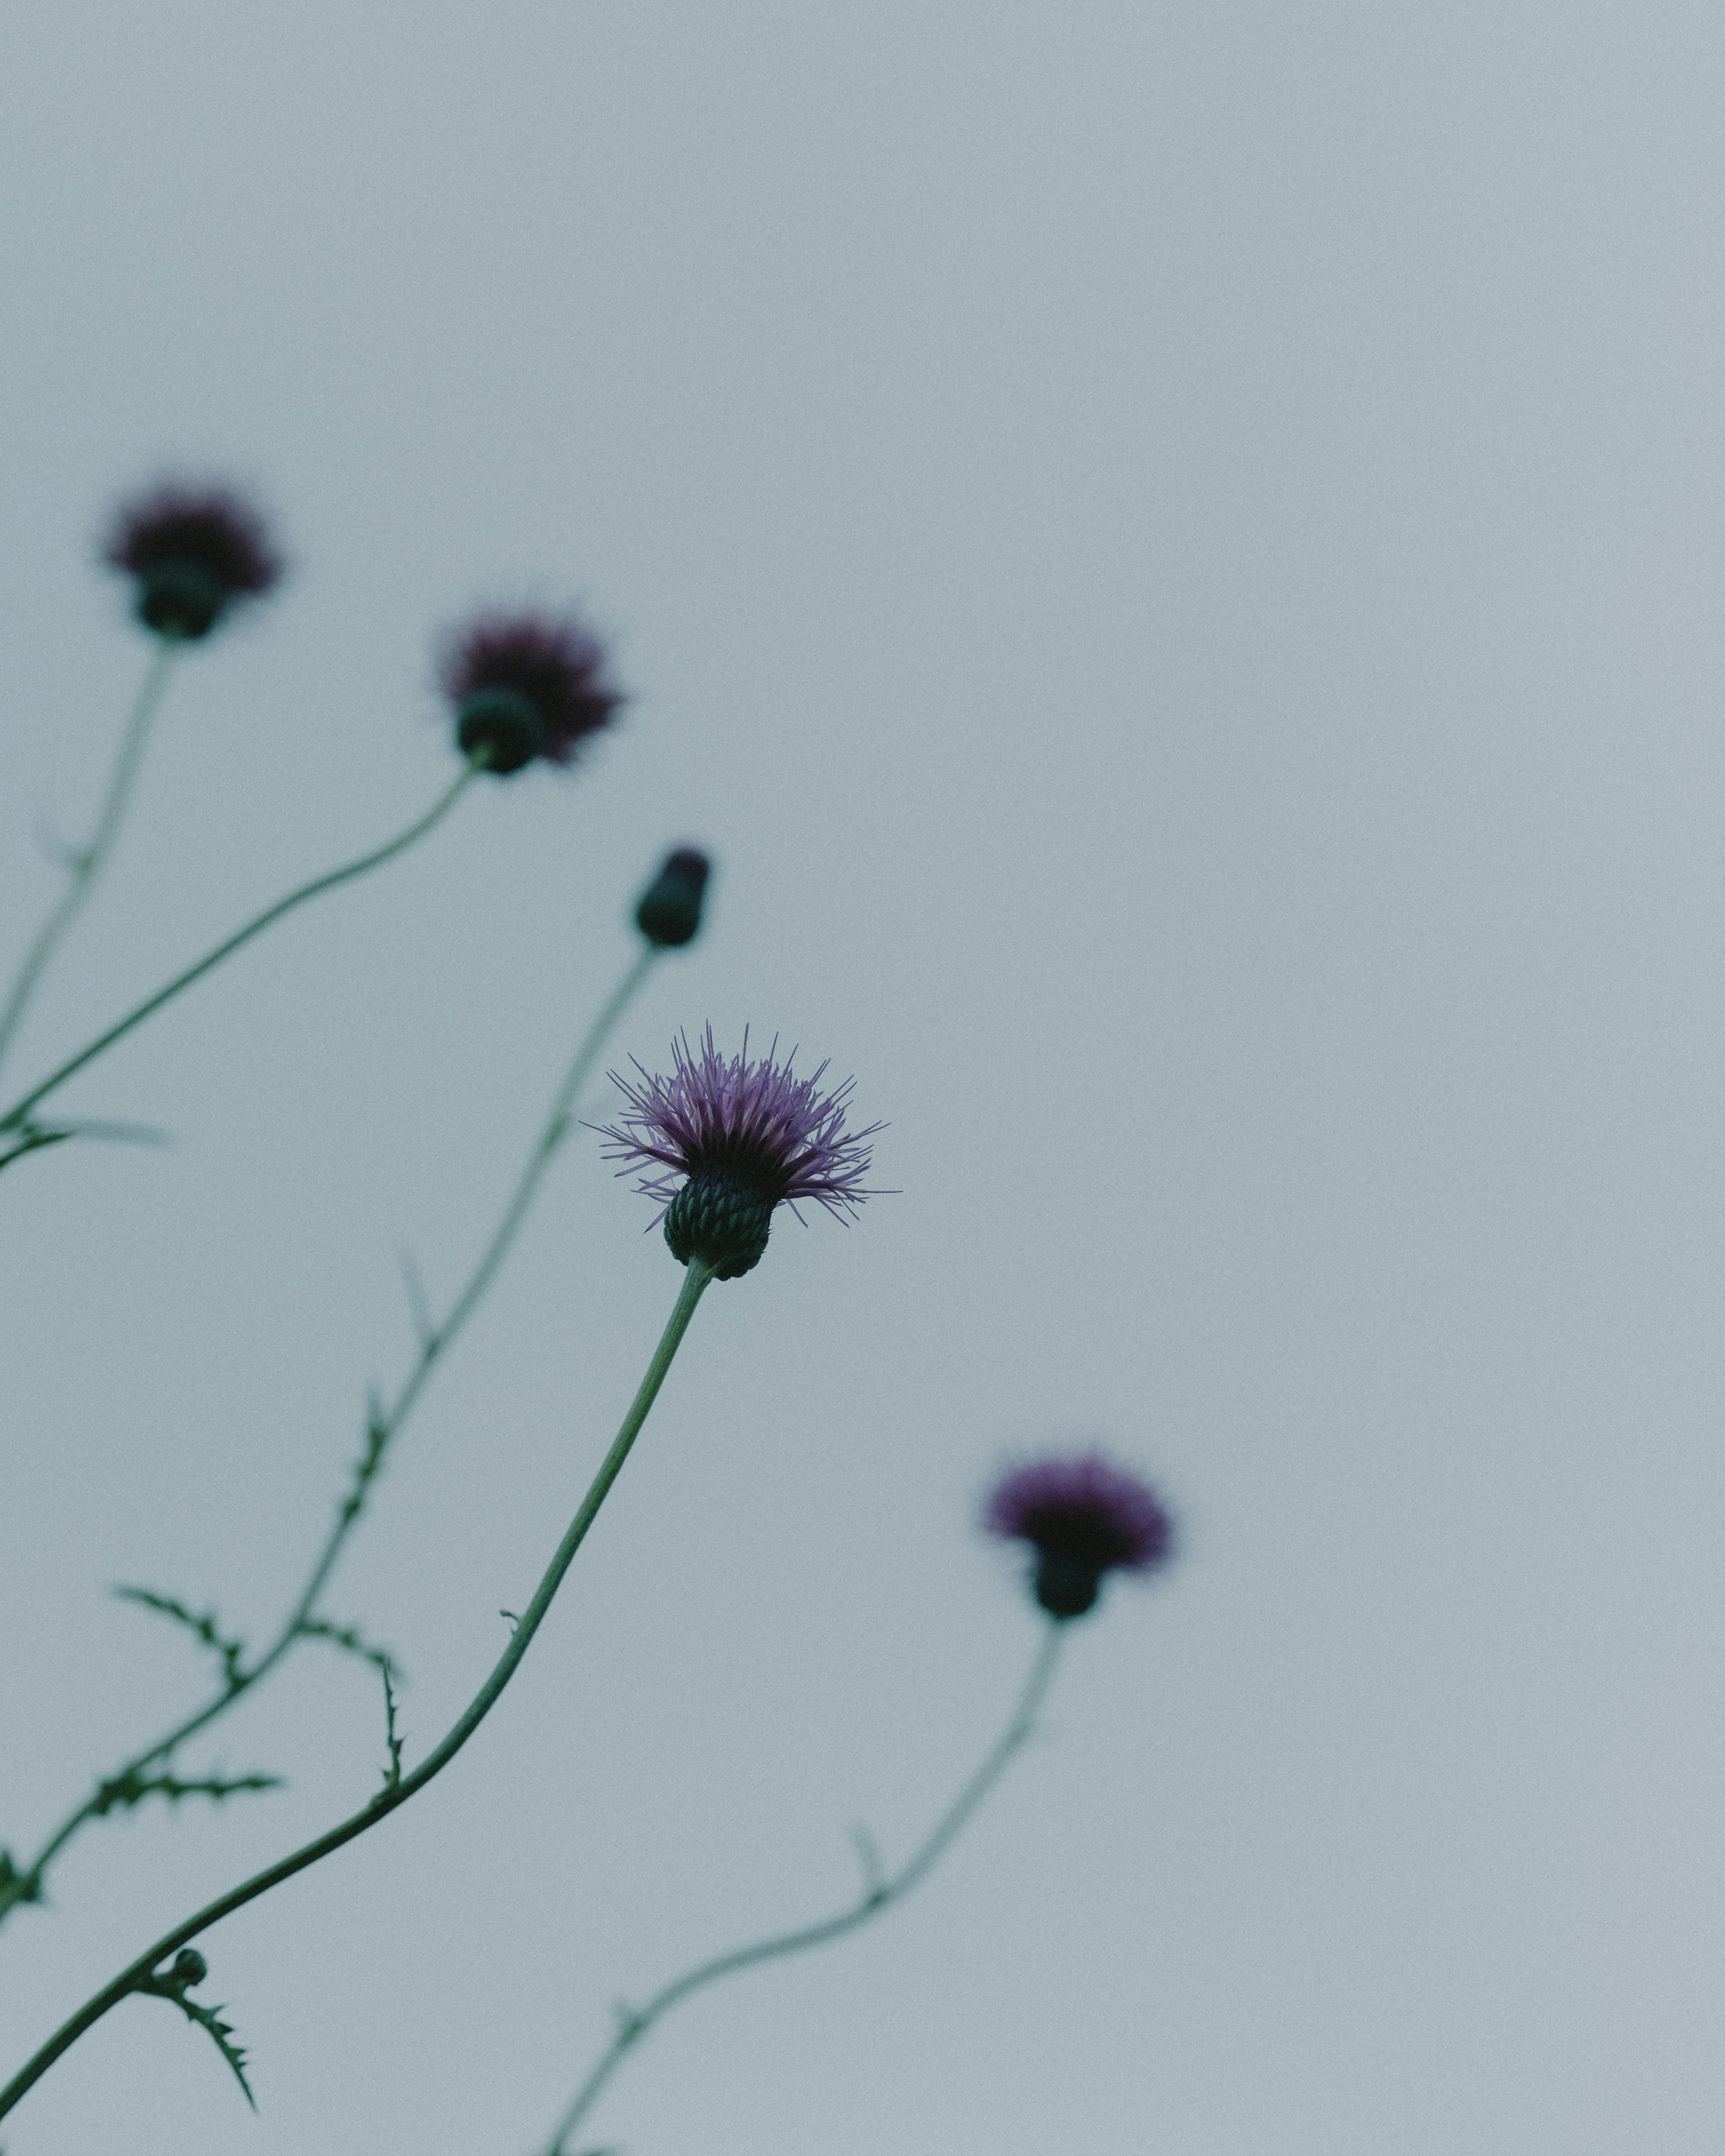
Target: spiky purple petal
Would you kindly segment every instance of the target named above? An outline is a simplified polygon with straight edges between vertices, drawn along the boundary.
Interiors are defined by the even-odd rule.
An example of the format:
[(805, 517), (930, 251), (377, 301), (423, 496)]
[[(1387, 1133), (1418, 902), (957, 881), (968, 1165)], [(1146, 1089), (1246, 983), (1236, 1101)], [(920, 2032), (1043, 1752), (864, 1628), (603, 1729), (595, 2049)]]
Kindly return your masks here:
[(672, 1043), (673, 1071), (669, 1077), (648, 1072), (637, 1060), (638, 1082), (612, 1073), (627, 1103), (617, 1127), (602, 1127), (606, 1158), (623, 1162), (619, 1175), (645, 1168), (637, 1188), (668, 1206), (686, 1180), (704, 1171), (724, 1170), (753, 1184), (771, 1205), (810, 1199), (839, 1216), (870, 1194), (861, 1187), (872, 1157), (866, 1141), (885, 1126), (876, 1123), (854, 1133), (844, 1128), (855, 1080), (822, 1094), (824, 1061), (807, 1080), (795, 1076), (790, 1056), (781, 1068), (769, 1054), (750, 1061), (746, 1032), (742, 1053), (727, 1059), (717, 1051), (710, 1024), (696, 1052), (685, 1035)]
[[(605, 653), (595, 637), (572, 615), (492, 612), (481, 614), (445, 639), (439, 668), (441, 685), (459, 717), (465, 706), (487, 691), (504, 691), (527, 701), (537, 716), (541, 731), (531, 753), (567, 765), (584, 741), (607, 726), (624, 699), (603, 680)], [(520, 767), (505, 761), (494, 767), (501, 771)]]
[(1094, 1453), (1076, 1458), (1040, 1460), (1010, 1472), (995, 1486), (984, 1507), (983, 1525), (996, 1536), (1029, 1543), (1044, 1557), (1101, 1573), (1112, 1569), (1142, 1571), (1164, 1561), (1172, 1552), (1173, 1523), (1148, 1484)]
[(167, 480), (120, 506), (104, 547), (104, 558), (113, 567), (133, 576), (143, 576), (166, 560), (190, 559), (212, 572), (232, 595), (260, 596), (279, 579), (282, 571), (259, 511), (237, 493), (225, 487)]
[(102, 548), (107, 564), (135, 578), (137, 588), (136, 609), (141, 621), (159, 634), (194, 642), (207, 635), (235, 601), (261, 596), (280, 579), (282, 566), (270, 543), (262, 516), (252, 505), (228, 488), (168, 480), (120, 506)]

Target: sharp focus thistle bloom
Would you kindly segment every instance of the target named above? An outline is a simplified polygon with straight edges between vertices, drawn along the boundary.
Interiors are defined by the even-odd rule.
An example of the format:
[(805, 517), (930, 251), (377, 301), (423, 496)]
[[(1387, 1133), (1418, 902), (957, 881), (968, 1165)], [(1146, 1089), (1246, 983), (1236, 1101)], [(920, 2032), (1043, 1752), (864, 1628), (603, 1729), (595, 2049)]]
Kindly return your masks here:
[(637, 1062), (639, 1084), (611, 1073), (628, 1101), (619, 1127), (603, 1128), (607, 1158), (624, 1161), (619, 1175), (643, 1168), (640, 1192), (665, 1203), (664, 1235), (673, 1254), (683, 1265), (698, 1257), (723, 1280), (753, 1269), (767, 1248), (772, 1214), (779, 1204), (811, 1199), (840, 1217), (870, 1194), (860, 1187), (871, 1160), (867, 1142), (882, 1125), (850, 1133), (843, 1128), (854, 1080), (822, 1094), (824, 1062), (806, 1080), (776, 1065), (772, 1053), (751, 1063), (746, 1032), (742, 1053), (729, 1060), (717, 1053), (710, 1026), (697, 1052), (685, 1037), (673, 1043), (674, 1072), (669, 1078), (650, 1074)]
[(208, 635), (234, 601), (263, 595), (280, 578), (281, 563), (272, 549), (263, 520), (254, 507), (227, 489), (169, 481), (121, 506), (103, 549), (106, 562), (136, 580), (136, 610), (140, 619), (157, 635), (193, 642)]
[(537, 757), (567, 765), (585, 738), (604, 728), (624, 698), (602, 679), (605, 655), (596, 639), (573, 617), (492, 612), (480, 616), (446, 640), (440, 670), (442, 686), (455, 710), (457, 742), (465, 756), (484, 758), (486, 768), (500, 776), (514, 773)]
[(1002, 1538), (1027, 1542), (1038, 1553), (1033, 1592), (1042, 1608), (1056, 1620), (1081, 1616), (1096, 1604), (1103, 1575), (1111, 1570), (1143, 1571), (1164, 1563), (1172, 1553), (1173, 1522), (1159, 1500), (1144, 1481), (1094, 1454), (1075, 1459), (1051, 1459), (1034, 1462), (1009, 1473), (993, 1490), (984, 1509), (983, 1525)]
[(657, 948), (679, 947), (691, 942), (700, 928), (703, 894), (711, 868), (707, 856), (696, 849), (677, 849), (668, 856), (655, 880), (644, 893), (636, 911), (635, 921), (644, 937)]

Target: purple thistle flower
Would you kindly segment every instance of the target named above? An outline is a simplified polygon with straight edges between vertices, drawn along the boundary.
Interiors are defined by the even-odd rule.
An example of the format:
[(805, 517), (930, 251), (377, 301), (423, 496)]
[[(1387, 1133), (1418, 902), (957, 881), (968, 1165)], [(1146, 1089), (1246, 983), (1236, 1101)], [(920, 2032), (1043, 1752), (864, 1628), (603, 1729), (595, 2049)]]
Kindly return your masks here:
[(807, 1080), (774, 1063), (773, 1052), (751, 1063), (746, 1031), (742, 1053), (728, 1060), (717, 1052), (710, 1025), (697, 1054), (685, 1035), (673, 1043), (674, 1072), (669, 1078), (649, 1073), (637, 1060), (639, 1084), (611, 1073), (628, 1102), (618, 1127), (602, 1127), (606, 1158), (624, 1161), (619, 1174), (645, 1168), (637, 1188), (663, 1203), (665, 1240), (680, 1263), (697, 1256), (723, 1280), (752, 1270), (767, 1247), (772, 1214), (779, 1204), (811, 1199), (839, 1218), (870, 1194), (860, 1184), (871, 1161), (867, 1142), (883, 1125), (850, 1133), (843, 1128), (855, 1080), (821, 1094), (825, 1062)]
[(1095, 1605), (1103, 1575), (1111, 1570), (1143, 1571), (1164, 1563), (1173, 1553), (1173, 1522), (1159, 1500), (1144, 1481), (1094, 1454), (1074, 1459), (1046, 1459), (1009, 1472), (993, 1491), (983, 1510), (983, 1525), (993, 1535), (1030, 1543), (1039, 1558), (1033, 1584), (1036, 1599), (1050, 1615), (1060, 1620), (1081, 1615)]
[(234, 600), (260, 596), (273, 587), (283, 572), (256, 508), (228, 489), (168, 480), (121, 505), (114, 519), (102, 552), (105, 562), (136, 580), (136, 612), (146, 626), (161, 636), (191, 641), (207, 636)]
[(439, 669), (441, 685), (456, 711), (458, 746), (470, 758), (485, 752), (485, 768), (500, 776), (515, 772), (537, 757), (567, 766), (585, 739), (605, 727), (624, 698), (602, 679), (605, 654), (597, 639), (574, 617), (492, 612), (480, 616), (446, 639)]

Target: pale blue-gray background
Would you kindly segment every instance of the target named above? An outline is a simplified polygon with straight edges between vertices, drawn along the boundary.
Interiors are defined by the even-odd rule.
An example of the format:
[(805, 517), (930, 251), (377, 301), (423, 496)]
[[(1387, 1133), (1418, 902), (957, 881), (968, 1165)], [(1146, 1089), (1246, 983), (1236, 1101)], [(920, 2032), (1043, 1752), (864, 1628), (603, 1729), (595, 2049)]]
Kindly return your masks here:
[[(573, 780), (485, 788), (408, 865), (287, 927), (68, 1091), (67, 1105), (171, 1126), (169, 1153), (67, 1147), (0, 1183), (2, 1840), (30, 1848), (95, 1774), (199, 1694), (203, 1673), (155, 1620), (106, 1600), (131, 1578), (213, 1602), (257, 1636), (279, 1614), (336, 1496), (372, 1379), (410, 1352), (396, 1256), (453, 1283), (530, 1141), (570, 1043), (630, 947), (624, 910), (669, 843), (707, 844), (721, 863), (706, 939), (664, 966), (620, 1046), (661, 1062), (671, 1030), (745, 1024), (855, 1074), (890, 1186), (850, 1230), (784, 1228), (747, 1281), (719, 1289), (516, 1687), (459, 1763), (362, 1843), (203, 1942), (255, 2061), (256, 2122), (205, 2041), (164, 2006), (129, 2004), (0, 2128), (8, 2155), (527, 2156), (603, 2035), (611, 2000), (852, 1890), (850, 1822), (901, 1853), (988, 1741), (1035, 1634), (1009, 1558), (979, 1544), (976, 1496), (1002, 1460), (1055, 1437), (1101, 1437), (1164, 1481), (1185, 1527), (1183, 1562), (1075, 1638), (1047, 1734), (919, 1899), (820, 1959), (739, 1981), (669, 2024), (618, 2082), (590, 2134), (639, 2156), (1604, 2156), (1706, 2153), (1725, 2137), (1725, 27), (1716, 7), (1477, 0), (1300, 7), (64, 1), (13, 12), (0, 78), (0, 927), (16, 950), (54, 889), (32, 833), (86, 819), (143, 654), (122, 594), (89, 565), (116, 492), (167, 465), (257, 483), (295, 560), (290, 586), (183, 668), (114, 870), (42, 998), (22, 1075), (298, 876), (382, 837), (453, 769), (430, 639), (476, 599), (578, 598), (614, 642), (628, 722)], [(403, 1446), (331, 1597), (399, 1652), (410, 1759), (450, 1720), (500, 1645), (631, 1390), (680, 1276), (584, 1137), (560, 1164), (496, 1300)], [(382, 1759), (368, 1673), (307, 1650), (198, 1757), (290, 1771), (285, 1795), (109, 1822), (0, 1934), (5, 2065), (172, 1919), (363, 1799)]]

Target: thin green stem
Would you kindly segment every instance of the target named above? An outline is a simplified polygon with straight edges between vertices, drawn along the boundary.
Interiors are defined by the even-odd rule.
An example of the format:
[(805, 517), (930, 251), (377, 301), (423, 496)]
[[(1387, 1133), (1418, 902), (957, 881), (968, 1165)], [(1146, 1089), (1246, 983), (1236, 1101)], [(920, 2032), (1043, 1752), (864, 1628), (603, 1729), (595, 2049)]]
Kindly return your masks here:
[(46, 920), (20, 968), (0, 1018), (0, 1059), (3, 1062), (40, 978), (57, 946), (90, 896), (114, 844), (128, 803), (153, 720), (159, 708), (180, 647), (177, 637), (162, 637), (157, 642), (122, 736), (91, 837), (84, 847), (65, 854), (69, 880), (65, 891)]
[(39, 1900), (47, 1869), (72, 1837), (94, 1819), (103, 1815), (106, 1793), (167, 1758), (265, 1677), (298, 1641), (310, 1636), (317, 1603), (363, 1508), (367, 1491), (439, 1364), (488, 1291), (526, 1217), (550, 1163), (572, 1129), (575, 1106), (608, 1039), (661, 952), (649, 942), (629, 966), (585, 1034), (557, 1090), (552, 1109), (495, 1229), (469, 1278), (440, 1322), (423, 1331), (414, 1364), (391, 1403), (374, 1406), (369, 1423), (367, 1450), (295, 1607), (266, 1649), (249, 1667), (232, 1669), (218, 1693), (104, 1781), (57, 1828), (26, 1870), (0, 1873), (0, 1922), (13, 1906)]
[(410, 1409), (434, 1363), (462, 1327), (489, 1287), (529, 1210), (543, 1174), (572, 1127), (575, 1106), (609, 1034), (639, 990), (660, 953), (660, 947), (648, 942), (629, 968), (599, 1014), (569, 1066), (540, 1137), (496, 1229), (475, 1271), (440, 1326), (424, 1337), (418, 1362), (388, 1415), (390, 1435)]
[(1050, 1620), (1011, 1720), (1000, 1737), (912, 1856), (896, 1875), (867, 1881), (862, 1897), (847, 1910), (814, 1924), (767, 1938), (704, 1961), (665, 1986), (639, 2010), (619, 2009), (617, 2032), (559, 2122), (544, 2156), (566, 2156), (567, 2139), (583, 2123), (623, 2059), (673, 2006), (725, 1976), (829, 1943), (866, 1924), (911, 1892), (949, 1846), (1031, 1733), (1055, 1669), (1065, 1628), (1059, 1621)]
[(364, 875), (404, 852), (443, 819), (485, 766), (472, 760), (429, 811), (387, 844), (298, 887), (267, 908), (172, 979), (61, 1065), (0, 1117), (0, 1133), (25, 1125), (33, 1108), (72, 1076), (165, 1005), (282, 917), (321, 894)]
[(0, 2117), (4, 2117), (58, 2058), (110, 2009), (146, 1982), (166, 1958), (222, 1919), (373, 1827), (434, 1779), (458, 1753), (489, 1713), (521, 1661), (589, 1527), (622, 1467), (655, 1399), (701, 1295), (714, 1276), (710, 1267), (691, 1260), (671, 1315), (619, 1432), (495, 1667), (465, 1712), (419, 1767), (379, 1790), (365, 1809), (218, 1897), (157, 1940), (69, 2020), (0, 2092)]

